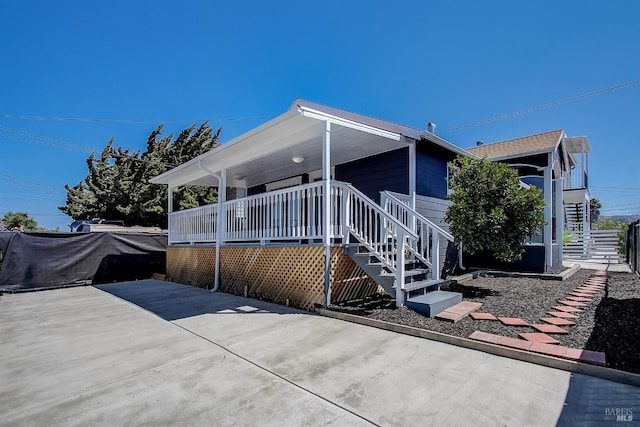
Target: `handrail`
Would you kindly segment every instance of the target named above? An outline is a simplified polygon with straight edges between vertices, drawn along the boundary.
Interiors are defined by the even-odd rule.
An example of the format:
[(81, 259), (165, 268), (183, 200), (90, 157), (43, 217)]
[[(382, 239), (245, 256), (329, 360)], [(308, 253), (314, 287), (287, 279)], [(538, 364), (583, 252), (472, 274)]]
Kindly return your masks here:
[(391, 199), (397, 203), (405, 206), (407, 211), (417, 219), (428, 224), (432, 228), (442, 235), (448, 240), (452, 242), (455, 240), (453, 235), (440, 227), (427, 218), (422, 215), (414, 209), (410, 207), (391, 192), (385, 190), (381, 192), (385, 194), (385, 196)]
[(371, 207), (382, 215), (386, 216), (389, 221), (391, 221), (402, 228), (408, 235), (416, 239), (420, 237), (406, 225), (404, 224), (385, 210), (380, 206), (374, 202), (367, 196), (356, 188), (351, 184), (343, 182), (338, 181), (334, 181), (337, 186), (342, 186), (347, 188), (351, 191), (358, 195), (358, 196), (371, 202)]
[(396, 285), (396, 306), (404, 306), (405, 272), (405, 250), (411, 252), (411, 248), (418, 240), (418, 235), (411, 230), (407, 226), (391, 215), (368, 197), (351, 185), (340, 182), (334, 184), (334, 188), (343, 190), (343, 217), (345, 221), (346, 230), (368, 249), (370, 253), (380, 260), (385, 267), (393, 273)]
[(419, 239), (411, 244), (408, 248), (411, 254), (426, 265), (431, 269), (431, 276), (436, 280), (440, 278), (440, 241), (441, 237), (451, 242), (455, 241), (452, 235), (435, 224), (413, 209), (393, 194), (387, 191), (383, 191), (381, 195), (381, 202), (385, 210), (391, 215), (412, 228), (419, 235)]

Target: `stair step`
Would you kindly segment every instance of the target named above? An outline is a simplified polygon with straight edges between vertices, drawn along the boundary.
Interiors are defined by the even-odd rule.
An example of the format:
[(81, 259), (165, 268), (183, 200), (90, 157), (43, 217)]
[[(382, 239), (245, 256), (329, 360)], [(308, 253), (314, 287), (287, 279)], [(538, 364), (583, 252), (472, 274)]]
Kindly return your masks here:
[(407, 307), (419, 313), (429, 317), (434, 317), (439, 313), (461, 302), (462, 300), (462, 294), (460, 293), (445, 291), (435, 291), (422, 295), (421, 295), (407, 299), (405, 303)]
[(416, 282), (406, 283), (404, 287), (405, 292), (410, 292), (421, 289), (425, 289), (431, 287), (436, 286), (443, 282), (442, 280), (430, 279), (419, 281)]

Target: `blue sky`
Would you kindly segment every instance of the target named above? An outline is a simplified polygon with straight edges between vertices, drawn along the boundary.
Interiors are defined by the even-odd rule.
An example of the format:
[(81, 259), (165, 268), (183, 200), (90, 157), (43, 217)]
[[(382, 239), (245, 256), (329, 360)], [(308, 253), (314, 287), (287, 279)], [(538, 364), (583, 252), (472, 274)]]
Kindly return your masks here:
[[(222, 141), (228, 140), (285, 111), (297, 97), (419, 128), (433, 120), (438, 135), (466, 149), (480, 139), (486, 143), (562, 128), (570, 136), (588, 135), (591, 144), (590, 183), (592, 194), (603, 202), (603, 214), (640, 214), (640, 84), (493, 123), (447, 132), (449, 128), (630, 82), (640, 80), (640, 2), (633, 0), (591, 1), (337, 1), (311, 2), (191, 1), (27, 1), (0, 3), (0, 148), (0, 216), (9, 211), (26, 211), (44, 227), (65, 229), (70, 220), (55, 208), (64, 203), (64, 183), (74, 185), (86, 176), (87, 151), (63, 149), (56, 139), (100, 151), (113, 135), (116, 145), (134, 149), (143, 148), (147, 137), (159, 122), (166, 122), (165, 133), (176, 132), (201, 118), (223, 127)], [(11, 116), (32, 116), (101, 119), (96, 121), (24, 119)], [(6, 128), (48, 137), (51, 145), (34, 144), (35, 137), (10, 131)]]

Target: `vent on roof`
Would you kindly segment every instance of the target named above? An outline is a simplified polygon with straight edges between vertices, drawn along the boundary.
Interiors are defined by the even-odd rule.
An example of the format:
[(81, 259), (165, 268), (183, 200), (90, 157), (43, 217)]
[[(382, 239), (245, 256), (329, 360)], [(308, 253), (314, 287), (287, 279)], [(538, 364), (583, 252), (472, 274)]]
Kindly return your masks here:
[(434, 134), (435, 132), (436, 124), (432, 122), (428, 122), (427, 125), (427, 132)]
[(479, 140), (476, 142), (476, 146), (478, 147), (483, 145), (484, 144), (483, 141)]

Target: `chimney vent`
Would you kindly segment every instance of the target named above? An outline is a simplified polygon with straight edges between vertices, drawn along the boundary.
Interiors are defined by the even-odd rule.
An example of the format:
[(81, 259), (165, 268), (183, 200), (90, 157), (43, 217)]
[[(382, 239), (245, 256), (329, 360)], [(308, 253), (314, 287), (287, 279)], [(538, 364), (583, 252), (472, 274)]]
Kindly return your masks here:
[(479, 140), (476, 142), (476, 146), (478, 147), (483, 145), (484, 144), (483, 141)]
[(434, 134), (435, 132), (436, 124), (432, 122), (428, 122), (427, 125), (427, 132)]

